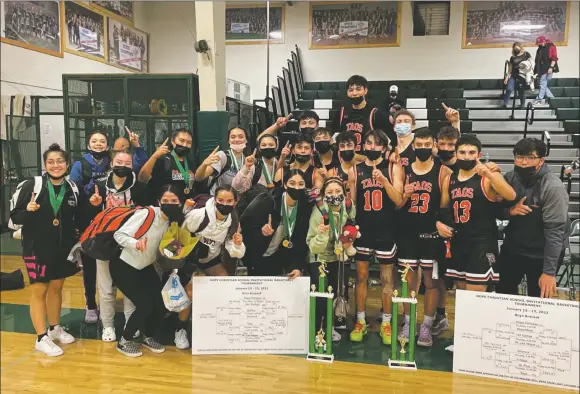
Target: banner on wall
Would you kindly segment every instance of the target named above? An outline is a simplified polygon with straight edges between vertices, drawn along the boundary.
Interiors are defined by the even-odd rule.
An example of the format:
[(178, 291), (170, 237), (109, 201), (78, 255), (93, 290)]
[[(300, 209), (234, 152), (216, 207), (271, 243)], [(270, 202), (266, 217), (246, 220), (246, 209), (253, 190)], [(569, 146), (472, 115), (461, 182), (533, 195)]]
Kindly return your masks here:
[(90, 48), (96, 50), (100, 49), (99, 48), (97, 36), (97, 33), (83, 27), (79, 26), (80, 40), (80, 42), (81, 46)]
[(119, 63), (124, 66), (133, 68), (139, 70), (143, 69), (142, 68), (141, 60), (142, 62), (141, 50), (140, 48), (119, 40)]
[(344, 22), (340, 22), (339, 33), (342, 36), (368, 36), (368, 21), (348, 21)]
[(232, 21), (230, 28), (230, 32), (233, 33), (240, 33), (249, 34), (250, 30), (250, 24), (248, 23), (233, 23)]
[(501, 22), (499, 36), (503, 38), (508, 37), (512, 37), (529, 36), (533, 33), (532, 30), (545, 27), (542, 25), (532, 25), (529, 20), (523, 20), (519, 21), (515, 21)]

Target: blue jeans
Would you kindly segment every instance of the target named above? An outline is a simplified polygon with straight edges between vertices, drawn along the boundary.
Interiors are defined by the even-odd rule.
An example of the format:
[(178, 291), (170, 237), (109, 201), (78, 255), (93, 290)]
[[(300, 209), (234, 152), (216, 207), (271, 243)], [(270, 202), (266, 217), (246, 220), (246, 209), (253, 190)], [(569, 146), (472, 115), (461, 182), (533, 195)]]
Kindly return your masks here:
[(547, 74), (547, 73), (540, 76), (540, 87), (538, 95), (535, 100), (543, 100), (546, 95), (548, 99), (554, 97), (551, 91), (548, 86), (548, 81), (552, 80), (553, 74)]
[[(511, 77), (510, 77), (507, 84), (506, 91), (504, 98), (504, 105), (508, 106), (511, 94), (515, 89), (516, 83), (516, 82), (515, 78)], [(520, 85), (517, 93), (519, 96), (520, 100), (520, 104), (522, 107), (525, 106), (525, 83), (522, 81), (520, 81)]]

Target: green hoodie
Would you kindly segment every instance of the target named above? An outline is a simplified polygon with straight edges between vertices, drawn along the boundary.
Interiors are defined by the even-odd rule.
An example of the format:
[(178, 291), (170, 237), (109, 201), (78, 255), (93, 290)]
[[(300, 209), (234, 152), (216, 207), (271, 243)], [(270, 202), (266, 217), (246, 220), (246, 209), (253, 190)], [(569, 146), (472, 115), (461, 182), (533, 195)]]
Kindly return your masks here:
[[(323, 218), (319, 209), (314, 208), (309, 223), (309, 228), (306, 240), (310, 250), (310, 262), (334, 262), (338, 261), (338, 258), (334, 251), (336, 241), (331, 233), (330, 229), (325, 233), (320, 233), (318, 230), (318, 226), (323, 222)], [(355, 218), (356, 210), (354, 204), (353, 204), (349, 211), (346, 208), (340, 220), (340, 232), (348, 219), (354, 220)], [(335, 220), (334, 223), (338, 223), (339, 219), (340, 211), (336, 212), (330, 210), (325, 202), (321, 208), (326, 209), (327, 212), (332, 212)]]

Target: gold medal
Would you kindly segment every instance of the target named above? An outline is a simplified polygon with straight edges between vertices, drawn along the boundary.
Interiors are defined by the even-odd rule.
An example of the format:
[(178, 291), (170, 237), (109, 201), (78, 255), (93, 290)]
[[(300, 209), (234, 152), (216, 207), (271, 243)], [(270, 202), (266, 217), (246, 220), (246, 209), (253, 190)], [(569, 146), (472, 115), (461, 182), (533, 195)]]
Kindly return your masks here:
[(285, 239), (282, 243), (283, 247), (288, 248), (289, 248), (290, 241), (289, 243), (289, 241)]
[(58, 219), (55, 218), (52, 223), (53, 223), (53, 224), (55, 227), (59, 225), (59, 223), (60, 223)]
[(270, 188), (274, 188), (274, 184), (270, 183), (268, 185), (267, 183), (267, 188), (272, 189)]
[(335, 249), (335, 254), (338, 255), (340, 255), (342, 252), (343, 251), (342, 248), (338, 247)]
[(184, 194), (187, 195), (189, 195), (190, 191), (190, 190), (189, 188), (185, 188), (184, 190)]

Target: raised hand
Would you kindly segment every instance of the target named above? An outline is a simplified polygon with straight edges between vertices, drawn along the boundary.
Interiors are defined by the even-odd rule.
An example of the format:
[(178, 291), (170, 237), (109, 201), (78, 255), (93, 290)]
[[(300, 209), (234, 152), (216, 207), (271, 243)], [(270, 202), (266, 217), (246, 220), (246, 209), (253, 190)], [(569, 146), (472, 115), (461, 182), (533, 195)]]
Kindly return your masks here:
[(445, 103), (441, 103), (442, 106), (445, 111), (445, 116), (448, 121), (452, 123), (455, 122), (459, 121), (459, 112), (456, 110), (447, 106)]
[(484, 164), (481, 163), (479, 159), (476, 159), (476, 164), (475, 169), (476, 173), (482, 177), (486, 177), (488, 178), (491, 176), (492, 172), (489, 167)]
[(291, 118), (293, 117), (292, 112), (285, 117), (279, 117), (276, 121), (276, 125), (281, 128), (286, 126), (286, 125)]
[(271, 214), (270, 214), (268, 219), (268, 223), (263, 226), (262, 229), (262, 233), (263, 235), (268, 237), (274, 234), (274, 230), (272, 227), (272, 221)]
[(137, 241), (136, 248), (138, 250), (142, 252), (144, 252), (147, 246), (147, 239), (146, 237), (142, 239)]
[(289, 141), (287, 141), (283, 149), (282, 148), (281, 156), (281, 160), (283, 161), (282, 157), (283, 158), (285, 158), (291, 154), (291, 146), (289, 143)]
[(36, 194), (34, 193), (32, 193), (31, 199), (29, 203), (27, 205), (26, 210), (29, 212), (33, 212), (37, 211), (40, 207), (40, 206), (35, 200)]
[(318, 227), (318, 232), (323, 234), (327, 233), (329, 229), (329, 225), (325, 225), (325, 224), (321, 222)]
[(219, 162), (220, 160), (219, 155), (218, 157), (217, 153), (219, 150), (219, 144), (210, 154), (203, 162), (202, 165), (207, 166), (211, 166), (214, 164)]
[(398, 147), (395, 147), (393, 151), (392, 151), (389, 156), (389, 153), (387, 153), (389, 161), (393, 163), (400, 163), (400, 158), (398, 150), (399, 150)]
[(289, 280), (293, 280), (301, 276), (301, 271), (297, 269), (295, 269), (288, 274), (288, 278)]
[(95, 185), (95, 191), (93, 195), (91, 196), (89, 200), (90, 204), (96, 207), (100, 206), (101, 205), (103, 200), (99, 193), (98, 187), (99, 186)]
[(132, 145), (137, 148), (140, 147), (138, 134), (137, 134), (133, 132), (126, 126), (125, 125), (125, 129), (128, 134), (129, 139)]
[(384, 175), (383, 174), (380, 170), (376, 168), (376, 163), (373, 162), (373, 169), (372, 176), (375, 181), (378, 181), (382, 183), (384, 179)]
[(243, 238), (241, 232), (241, 228), (240, 224), (238, 224), (238, 228), (236, 233), (233, 236), (232, 240), (235, 246), (241, 246), (243, 242)]
[(321, 168), (317, 169), (317, 171), (321, 178), (324, 180), (326, 179), (328, 175), (328, 170), (327, 172), (326, 166), (323, 165)]
[(254, 149), (253, 154), (245, 158), (245, 165), (248, 170), (253, 166), (254, 166), (256, 161), (256, 157), (257, 149)]
[(170, 151), (167, 145), (169, 138), (166, 138), (166, 139), (157, 149), (154, 153), (153, 156), (154, 156), (158, 159), (168, 154)]
[(524, 216), (532, 212), (532, 208), (526, 205), (524, 205), (524, 203), (527, 198), (528, 197), (524, 197), (508, 210), (510, 211), (509, 212), (510, 216)]
[(410, 185), (410, 175), (407, 175), (406, 180), (405, 186), (404, 187), (404, 191), (403, 198), (406, 199), (410, 197), (413, 193), (414, 191), (414, 187), (411, 183)]
[(501, 173), (501, 167), (497, 164), (493, 162), (488, 162), (484, 164), (489, 168), (489, 170), (493, 173), (498, 172), (496, 173)]

